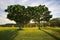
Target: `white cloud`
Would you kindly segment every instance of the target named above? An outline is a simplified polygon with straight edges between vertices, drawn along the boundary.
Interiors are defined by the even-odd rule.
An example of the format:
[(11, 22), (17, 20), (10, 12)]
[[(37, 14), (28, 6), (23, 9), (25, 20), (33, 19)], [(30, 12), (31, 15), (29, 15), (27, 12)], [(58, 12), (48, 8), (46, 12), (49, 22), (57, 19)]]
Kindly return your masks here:
[(38, 6), (40, 4), (36, 3), (33, 3), (28, 6)]
[(22, 2), (26, 2), (30, 0), (22, 0)]
[(0, 20), (0, 24), (12, 23), (16, 23), (13, 21), (8, 20), (10, 19), (3, 18), (5, 19), (1, 18)]

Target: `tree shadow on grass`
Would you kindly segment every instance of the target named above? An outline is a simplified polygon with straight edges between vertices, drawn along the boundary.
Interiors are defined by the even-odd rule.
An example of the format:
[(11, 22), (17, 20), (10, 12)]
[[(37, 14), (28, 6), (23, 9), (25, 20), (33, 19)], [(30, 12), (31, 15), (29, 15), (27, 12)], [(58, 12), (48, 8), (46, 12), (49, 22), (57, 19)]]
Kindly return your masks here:
[(50, 29), (56, 32), (60, 33), (60, 28), (59, 30), (55, 29)]
[(43, 30), (41, 31), (43, 31), (54, 38), (57, 40), (60, 40), (60, 38), (57, 37), (52, 34), (49, 33)]
[(14, 40), (14, 38), (18, 35), (18, 31), (20, 30), (2, 30), (4, 31), (0, 31), (0, 40)]

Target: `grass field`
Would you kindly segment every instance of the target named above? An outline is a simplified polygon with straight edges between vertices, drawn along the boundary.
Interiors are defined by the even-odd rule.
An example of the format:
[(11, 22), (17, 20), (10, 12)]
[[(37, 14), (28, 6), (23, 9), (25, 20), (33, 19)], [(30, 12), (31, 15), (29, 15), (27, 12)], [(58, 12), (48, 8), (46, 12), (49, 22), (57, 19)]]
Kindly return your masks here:
[(60, 40), (60, 28), (41, 28), (41, 30), (38, 30), (38, 28), (23, 28), (23, 30), (16, 30), (19, 28), (11, 27), (0, 27), (0, 40)]

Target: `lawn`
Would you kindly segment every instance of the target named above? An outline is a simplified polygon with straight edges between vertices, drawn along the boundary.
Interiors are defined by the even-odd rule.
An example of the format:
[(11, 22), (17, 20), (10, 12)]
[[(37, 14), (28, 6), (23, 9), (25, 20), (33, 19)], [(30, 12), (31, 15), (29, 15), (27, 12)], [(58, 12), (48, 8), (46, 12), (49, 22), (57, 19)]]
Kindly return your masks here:
[(60, 31), (60, 28), (41, 28), (41, 30), (38, 30), (37, 26), (36, 28), (23, 28), (23, 30), (18, 30), (18, 28), (14, 27), (0, 27), (0, 40), (60, 40), (60, 33), (59, 35)]

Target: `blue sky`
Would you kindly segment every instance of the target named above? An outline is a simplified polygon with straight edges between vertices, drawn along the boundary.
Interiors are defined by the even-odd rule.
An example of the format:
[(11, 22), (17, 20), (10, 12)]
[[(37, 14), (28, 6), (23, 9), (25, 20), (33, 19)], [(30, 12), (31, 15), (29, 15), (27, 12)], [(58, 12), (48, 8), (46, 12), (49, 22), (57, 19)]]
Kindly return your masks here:
[(4, 12), (4, 10), (8, 7), (6, 6), (17, 4), (24, 5), (25, 7), (30, 6), (37, 6), (41, 4), (42, 5), (46, 5), (49, 9), (50, 10), (52, 15), (53, 15), (53, 18), (59, 17), (60, 19), (60, 0), (0, 0), (0, 24), (12, 23), (16, 23), (13, 21), (11, 21), (8, 19), (6, 17), (8, 13)]

